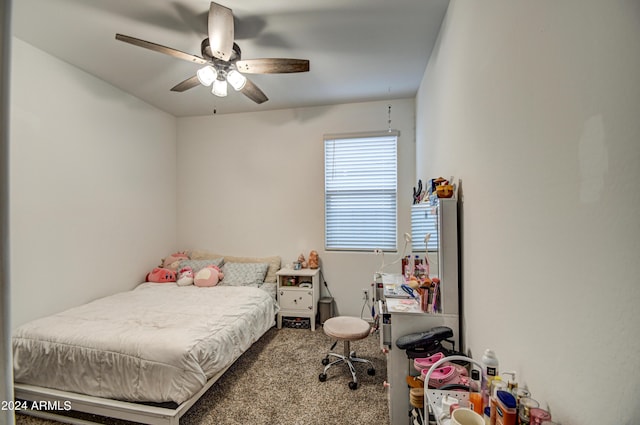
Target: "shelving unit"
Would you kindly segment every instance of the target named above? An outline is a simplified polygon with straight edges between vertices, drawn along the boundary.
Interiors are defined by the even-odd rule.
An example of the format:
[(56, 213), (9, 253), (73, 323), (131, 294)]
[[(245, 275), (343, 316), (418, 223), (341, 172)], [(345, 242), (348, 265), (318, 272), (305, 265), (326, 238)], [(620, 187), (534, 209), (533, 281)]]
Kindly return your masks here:
[[(311, 330), (315, 331), (319, 297), (320, 291), (319, 269), (304, 269), (296, 270), (284, 268), (277, 272), (277, 298), (279, 303), (280, 309), (277, 315), (277, 328), (282, 329), (282, 317), (309, 317)], [(310, 283), (311, 287), (305, 287)]]
[[(442, 400), (445, 396), (449, 396), (458, 399), (460, 403), (460, 407), (469, 407), (469, 393), (465, 391), (445, 391), (433, 389), (426, 389), (424, 399), (424, 411), (426, 416), (430, 410), (432, 412), (436, 420), (437, 425), (449, 425), (451, 422), (450, 418), (442, 418)], [(446, 362), (459, 360), (464, 362), (468, 362), (477, 369), (482, 369), (482, 364), (477, 362), (471, 358), (465, 356), (456, 355), (452, 356), (446, 357), (434, 363), (425, 377), (425, 382), (428, 382), (432, 372), (438, 367)]]
[(437, 242), (437, 250), (430, 249), (428, 253), (437, 266), (431, 269), (430, 277), (440, 277), (440, 307), (438, 313), (424, 313), (415, 301), (406, 303), (394, 297), (405, 295), (399, 290), (395, 296), (387, 295), (387, 284), (398, 289), (403, 280), (401, 275), (381, 275), (382, 285), (379, 294), (383, 299), (378, 308), (381, 319), (380, 343), (383, 351), (387, 353), (387, 383), (389, 388), (390, 418), (391, 425), (409, 425), (412, 419), (407, 415), (410, 409), (409, 396), (409, 389), (406, 382), (406, 375), (416, 373), (411, 360), (407, 357), (406, 352), (395, 345), (397, 339), (410, 333), (423, 332), (435, 326), (447, 326), (453, 330), (456, 350), (463, 351), (463, 336), (461, 332), (461, 318), (459, 302), (461, 291), (459, 278), (458, 239), (458, 207), (456, 198), (439, 199), (436, 205), (417, 204), (411, 207), (415, 216), (429, 214), (435, 223), (434, 238)]

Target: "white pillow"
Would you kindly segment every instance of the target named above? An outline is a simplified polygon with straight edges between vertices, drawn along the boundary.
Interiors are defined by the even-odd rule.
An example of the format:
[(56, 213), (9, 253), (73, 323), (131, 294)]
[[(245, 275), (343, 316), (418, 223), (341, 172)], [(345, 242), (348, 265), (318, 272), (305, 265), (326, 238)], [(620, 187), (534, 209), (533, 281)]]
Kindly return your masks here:
[(224, 258), (219, 258), (215, 259), (193, 260), (194, 259), (180, 261), (178, 271), (185, 267), (189, 267), (192, 269), (194, 276), (202, 269), (210, 265), (214, 265), (220, 267), (221, 267), (224, 262)]
[(222, 268), (224, 275), (224, 277), (220, 284), (234, 286), (245, 286), (263, 283), (269, 264), (265, 263), (241, 263), (225, 262)]

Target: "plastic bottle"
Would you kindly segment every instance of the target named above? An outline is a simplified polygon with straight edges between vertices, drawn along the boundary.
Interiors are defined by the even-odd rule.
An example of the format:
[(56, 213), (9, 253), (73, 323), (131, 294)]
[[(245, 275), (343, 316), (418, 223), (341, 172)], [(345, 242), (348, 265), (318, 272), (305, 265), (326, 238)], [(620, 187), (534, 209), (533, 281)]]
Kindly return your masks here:
[(496, 409), (495, 418), (495, 425), (516, 425), (517, 412), (516, 405), (516, 399), (510, 392), (499, 390), (495, 396), (496, 402), (495, 411)]
[(498, 399), (497, 395), (498, 391), (507, 391), (507, 383), (502, 380), (501, 376), (496, 376), (491, 380), (491, 384), (489, 389), (490, 395), (489, 403), (490, 405), (490, 424), (495, 425), (497, 418), (497, 412)]
[(403, 261), (404, 266), (403, 267), (403, 272), (405, 280), (409, 280), (411, 273), (412, 273), (410, 263), (410, 256), (407, 255)]
[[(480, 394), (481, 396), (481, 372), (480, 370), (476, 368), (472, 368), (471, 371), (470, 375), (471, 379), (470, 388), (470, 392), (476, 392)], [(480, 410), (482, 414), (482, 406), (480, 406)]]
[(516, 378), (516, 372), (514, 371), (511, 371), (507, 372), (502, 372), (502, 376), (509, 376), (506, 380), (507, 384), (507, 390), (513, 394), (515, 395), (515, 393), (516, 389), (517, 391), (518, 385)]
[(481, 416), (483, 415), (482, 395), (480, 391), (481, 373), (477, 368), (472, 368), (470, 372), (470, 376), (471, 380), (469, 386), (469, 408), (473, 410)]
[(417, 256), (416, 254), (414, 260), (412, 263), (412, 275), (416, 276), (417, 278), (419, 271), (419, 266), (420, 262), (418, 254)]
[(482, 383), (483, 407), (490, 407), (490, 396), (491, 382), (499, 373), (499, 362), (494, 351), (490, 349), (486, 349), (481, 359), (483, 376)]
[(482, 415), (483, 411), (482, 410), (482, 400), (481, 393), (477, 392), (470, 392), (469, 395), (469, 407), (473, 410), (480, 415)]
[(421, 310), (424, 312), (429, 312), (429, 301), (430, 293), (429, 286), (423, 283), (420, 287), (420, 302)]

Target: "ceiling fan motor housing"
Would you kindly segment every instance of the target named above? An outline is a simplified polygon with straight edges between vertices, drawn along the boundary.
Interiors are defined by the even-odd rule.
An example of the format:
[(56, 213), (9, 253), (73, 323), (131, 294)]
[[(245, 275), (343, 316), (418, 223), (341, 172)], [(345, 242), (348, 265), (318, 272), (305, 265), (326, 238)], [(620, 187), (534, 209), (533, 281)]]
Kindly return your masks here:
[(233, 42), (233, 50), (228, 62), (213, 56), (209, 41), (209, 38), (204, 38), (201, 43), (201, 53), (204, 58), (212, 62), (217, 63), (217, 62), (224, 63), (233, 63), (241, 59), (241, 50), (237, 43)]

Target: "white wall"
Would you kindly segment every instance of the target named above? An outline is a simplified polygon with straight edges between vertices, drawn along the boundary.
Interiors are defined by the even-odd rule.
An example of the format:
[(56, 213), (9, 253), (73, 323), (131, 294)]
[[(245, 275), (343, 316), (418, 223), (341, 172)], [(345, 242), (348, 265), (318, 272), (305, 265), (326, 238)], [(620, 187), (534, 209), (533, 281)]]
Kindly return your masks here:
[(11, 285), (13, 326), (115, 292), (131, 289), (160, 259), (174, 248), (176, 237), (176, 167), (175, 163), (176, 119), (18, 39), (13, 37), (11, 93), (10, 190)]
[(392, 127), (400, 131), (399, 144), (399, 234), (409, 231), (411, 188), (414, 182), (414, 100), (408, 99), (386, 102), (376, 102), (178, 119), (178, 241), (181, 249), (200, 248), (236, 255), (280, 255), (285, 263), (291, 263), (302, 252), (306, 257), (313, 248), (320, 253), (324, 276), (342, 314), (360, 315), (362, 304), (360, 288), (369, 287), (380, 260), (371, 253), (324, 252), (324, 185), (323, 134), (387, 130), (388, 104), (392, 105)]
[(439, 175), (454, 175), (462, 179), (463, 197), (462, 238), (463, 247), (464, 319), (467, 346), (479, 361), (485, 347), (495, 349), (503, 370), (515, 369), (538, 401), (548, 404), (555, 418), (565, 425), (638, 424), (640, 420), (640, 314), (640, 261), (640, 192), (636, 186), (640, 180), (640, 3), (635, 1), (566, 0), (562, 1), (504, 0), (473, 1), (452, 0), (417, 98), (417, 176), (424, 179)]

